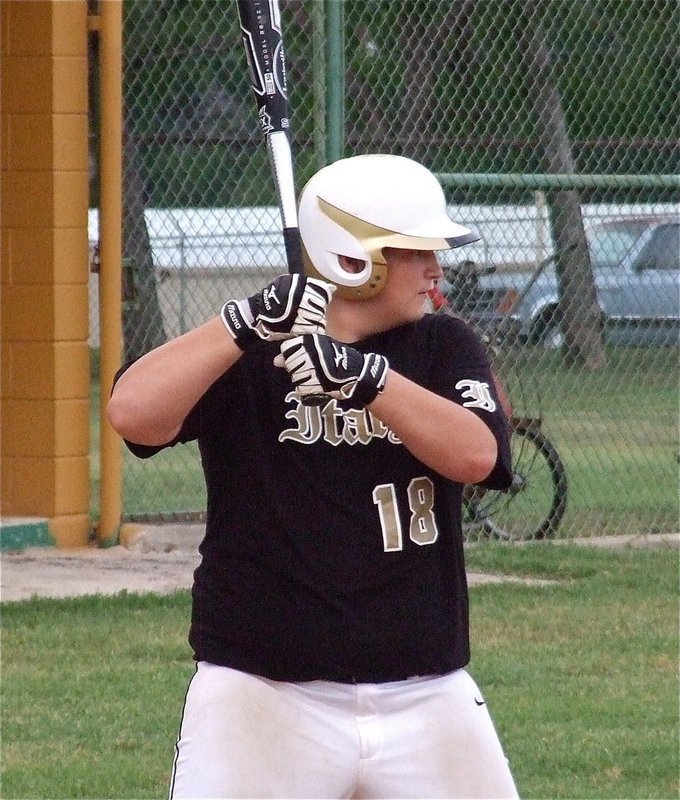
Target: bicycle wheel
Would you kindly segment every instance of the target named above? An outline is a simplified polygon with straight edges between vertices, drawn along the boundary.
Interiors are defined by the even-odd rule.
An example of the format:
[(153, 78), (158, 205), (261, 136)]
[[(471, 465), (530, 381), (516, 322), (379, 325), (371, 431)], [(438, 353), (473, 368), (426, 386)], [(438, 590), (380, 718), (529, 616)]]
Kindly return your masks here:
[(555, 448), (535, 424), (518, 422), (513, 429), (510, 442), (512, 451), (513, 479), (510, 488), (504, 491), (488, 490), (478, 487), (465, 487), (463, 522), (466, 537), (471, 538), (476, 533), (504, 540), (539, 539), (554, 536), (565, 513), (567, 497), (567, 478), (563, 464)]

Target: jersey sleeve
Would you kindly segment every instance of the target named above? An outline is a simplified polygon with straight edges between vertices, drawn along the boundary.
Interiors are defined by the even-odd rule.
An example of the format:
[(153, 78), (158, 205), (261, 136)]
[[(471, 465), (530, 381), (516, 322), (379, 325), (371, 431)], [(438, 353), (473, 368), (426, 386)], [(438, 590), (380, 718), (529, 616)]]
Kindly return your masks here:
[[(147, 445), (136, 443), (123, 438), (123, 440), (128, 449), (136, 456), (143, 459), (148, 458), (165, 449), (181, 443), (185, 443), (194, 440), (198, 437), (198, 433), (200, 425), (200, 401), (190, 412), (185, 419), (177, 435), (170, 441), (161, 445)], [(131, 365), (135, 361), (131, 361), (122, 366), (114, 377), (112, 389), (120, 377)]]
[(492, 432), (498, 444), (498, 456), (492, 472), (479, 485), (492, 489), (505, 489), (511, 484), (512, 476), (508, 420), (497, 391), (486, 350), (479, 338), (469, 326), (461, 320), (450, 316), (437, 315), (435, 328), (437, 340), (432, 364), (431, 387), (437, 393), (470, 410), (483, 420)]

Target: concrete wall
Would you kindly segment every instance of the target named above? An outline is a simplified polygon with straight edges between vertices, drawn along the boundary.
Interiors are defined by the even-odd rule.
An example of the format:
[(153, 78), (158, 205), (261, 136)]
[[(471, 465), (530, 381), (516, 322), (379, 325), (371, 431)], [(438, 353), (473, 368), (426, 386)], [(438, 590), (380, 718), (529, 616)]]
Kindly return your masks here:
[(87, 11), (86, 0), (1, 0), (0, 47), (2, 138), (1, 162), (2, 302), (2, 390), (1, 497), (3, 517), (46, 517), (52, 537), (61, 546), (84, 545), (89, 537), (89, 400), (88, 303)]

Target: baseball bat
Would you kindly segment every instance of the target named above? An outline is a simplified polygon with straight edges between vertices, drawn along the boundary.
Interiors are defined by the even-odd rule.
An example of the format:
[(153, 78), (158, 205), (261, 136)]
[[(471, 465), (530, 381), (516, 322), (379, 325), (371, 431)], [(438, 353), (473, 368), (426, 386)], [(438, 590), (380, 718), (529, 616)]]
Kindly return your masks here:
[(280, 10), (278, 0), (237, 0), (242, 39), (248, 63), (251, 85), (256, 101), (259, 124), (266, 143), (281, 215), (287, 266), (290, 273), (302, 273), (301, 243), (298, 224), (292, 153), (289, 134), (290, 126), (285, 56), (283, 45)]
[[(280, 210), (287, 266), (290, 274), (303, 273), (301, 242), (298, 223), (292, 152), (290, 141), (290, 121), (287, 89), (286, 66), (282, 35), (281, 17), (278, 0), (237, 0), (241, 34), (249, 69), (251, 85), (255, 98), (259, 123), (267, 148)], [(307, 395), (300, 401), (307, 406), (325, 405), (329, 400), (328, 395)]]

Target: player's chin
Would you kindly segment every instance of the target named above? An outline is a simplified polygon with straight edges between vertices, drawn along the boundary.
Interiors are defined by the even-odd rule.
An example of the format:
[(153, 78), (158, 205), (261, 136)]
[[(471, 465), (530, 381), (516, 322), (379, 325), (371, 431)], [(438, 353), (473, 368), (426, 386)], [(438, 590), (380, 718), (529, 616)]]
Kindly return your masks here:
[(415, 322), (421, 319), (429, 309), (429, 302), (419, 295), (407, 300), (402, 299), (396, 302), (390, 302), (388, 306), (382, 308), (381, 314), (385, 323), (390, 327), (394, 327)]
[(429, 309), (429, 304), (426, 302), (427, 298), (418, 298), (420, 299), (402, 309), (403, 318), (402, 323), (404, 324), (412, 322), (416, 322), (422, 318), (426, 314)]
[(420, 293), (419, 294), (414, 304), (414, 312), (417, 316), (418, 320), (431, 309), (432, 303), (428, 292)]

